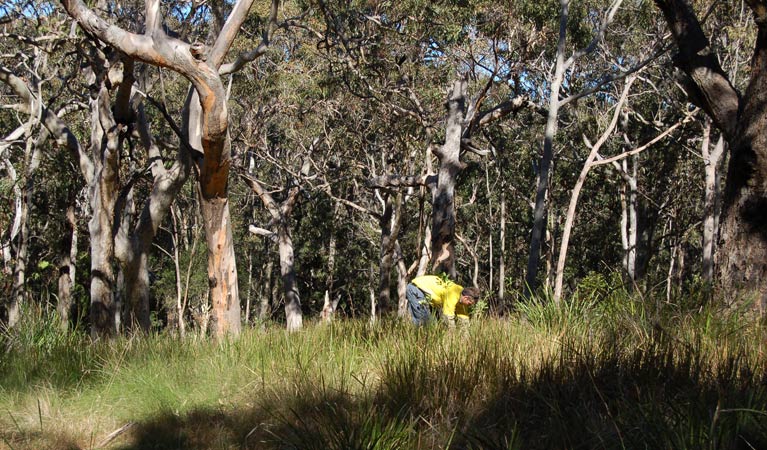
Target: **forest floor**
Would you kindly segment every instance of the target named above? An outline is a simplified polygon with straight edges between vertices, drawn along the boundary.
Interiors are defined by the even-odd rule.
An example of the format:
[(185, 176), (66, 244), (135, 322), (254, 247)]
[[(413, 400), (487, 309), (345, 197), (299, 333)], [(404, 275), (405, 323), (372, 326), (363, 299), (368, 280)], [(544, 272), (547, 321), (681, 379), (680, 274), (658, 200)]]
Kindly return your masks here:
[(276, 326), (249, 330), (237, 339), (218, 342), (193, 336), (182, 339), (162, 334), (121, 339), (107, 343), (91, 343), (83, 333), (58, 333), (52, 320), (40, 319), (2, 337), (0, 368), (0, 448), (19, 449), (459, 449), (767, 449), (767, 325), (750, 314), (707, 308), (690, 312), (666, 304), (661, 315), (630, 299), (622, 302), (585, 302), (556, 305), (528, 304), (506, 317), (475, 320), (470, 328), (450, 331), (439, 325), (417, 329), (399, 322), (338, 321), (330, 325), (310, 325), (291, 335)]

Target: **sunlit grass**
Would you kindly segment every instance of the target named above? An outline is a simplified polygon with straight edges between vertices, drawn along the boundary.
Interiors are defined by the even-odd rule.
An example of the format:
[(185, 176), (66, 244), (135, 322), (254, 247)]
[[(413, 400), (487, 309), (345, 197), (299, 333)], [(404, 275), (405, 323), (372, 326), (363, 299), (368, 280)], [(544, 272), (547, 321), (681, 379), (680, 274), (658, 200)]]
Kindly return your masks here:
[[(60, 336), (40, 317), (17, 334), (3, 337), (4, 354), (0, 366), (0, 447), (19, 449), (117, 448), (122, 449), (179, 449), (526, 448), (767, 448), (767, 384), (764, 325), (754, 316), (706, 308), (691, 313), (667, 304), (661, 312), (625, 296), (617, 300), (593, 301), (576, 300), (559, 306), (543, 301), (520, 305), (515, 314), (503, 319), (486, 319), (462, 330), (449, 331), (440, 326), (415, 329), (395, 320), (371, 326), (365, 321), (340, 321), (330, 325), (311, 325), (290, 336), (277, 326), (265, 330), (247, 330), (239, 339), (220, 342), (197, 338), (183, 339), (159, 335), (92, 344), (81, 332)], [(109, 434), (128, 425), (124, 432), (108, 441)]]

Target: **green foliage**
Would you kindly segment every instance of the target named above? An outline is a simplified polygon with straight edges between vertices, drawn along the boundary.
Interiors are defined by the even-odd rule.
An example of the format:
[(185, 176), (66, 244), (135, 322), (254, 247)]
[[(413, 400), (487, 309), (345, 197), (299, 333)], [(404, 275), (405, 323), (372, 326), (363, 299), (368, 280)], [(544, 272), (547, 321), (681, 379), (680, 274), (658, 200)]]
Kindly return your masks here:
[[(718, 310), (688, 311), (670, 307), (653, 324), (644, 319), (654, 311), (639, 312), (608, 295), (595, 302), (582, 297), (580, 305), (532, 303), (507, 320), (486, 319), (466, 330), (452, 331), (440, 326), (415, 328), (398, 322), (341, 321), (289, 335), (277, 328), (246, 332), (237, 340), (180, 339), (158, 335), (95, 344), (79, 333), (61, 335), (51, 317), (43, 315), (14, 334), (3, 335), (5, 352), (0, 362), (0, 408), (13, 413), (0, 418), (0, 432), (17, 448), (63, 448), (56, 441), (82, 447), (129, 422), (136, 423), (107, 448), (127, 450), (197, 448), (295, 449), (482, 448), (546, 449), (551, 448), (737, 448), (743, 441), (759, 449), (767, 445), (765, 363), (760, 347), (767, 335), (764, 324), (745, 314), (729, 317)], [(583, 286), (601, 290), (605, 283), (594, 276)], [(53, 419), (66, 413), (66, 422)]]
[(83, 373), (98, 364), (94, 357), (93, 348), (86, 344), (87, 338), (80, 328), (63, 330), (60, 317), (54, 312), (45, 310), (34, 304), (25, 304), (21, 321), (15, 328), (0, 330), (0, 376), (2, 388), (7, 392), (24, 391), (42, 380), (49, 385), (59, 387), (66, 387), (80, 380)]

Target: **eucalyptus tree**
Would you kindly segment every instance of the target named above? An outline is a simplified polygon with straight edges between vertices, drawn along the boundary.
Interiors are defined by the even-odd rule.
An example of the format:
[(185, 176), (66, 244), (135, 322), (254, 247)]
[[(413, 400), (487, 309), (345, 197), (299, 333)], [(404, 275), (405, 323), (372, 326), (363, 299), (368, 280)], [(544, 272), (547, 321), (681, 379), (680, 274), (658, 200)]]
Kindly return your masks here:
[(691, 4), (683, 0), (656, 0), (656, 4), (665, 18), (678, 49), (675, 65), (687, 76), (689, 99), (699, 105), (707, 112), (718, 129), (722, 131), (730, 147), (730, 157), (724, 191), (719, 251), (717, 265), (718, 281), (724, 295), (732, 297), (754, 296), (762, 310), (767, 301), (767, 283), (763, 275), (767, 267), (767, 242), (765, 228), (764, 206), (767, 196), (763, 187), (767, 178), (767, 135), (764, 124), (767, 112), (763, 106), (767, 90), (767, 75), (764, 71), (764, 62), (767, 57), (767, 3), (757, 0), (749, 0), (745, 2), (753, 13), (756, 39), (752, 55), (748, 85), (743, 93), (736, 89), (731, 79), (720, 64), (716, 49), (712, 47)]
[[(261, 54), (264, 50), (259, 47), (250, 52), (243, 52), (234, 62), (221, 66), (252, 5), (252, 0), (237, 1), (210, 47), (200, 42), (188, 43), (165, 32), (161, 3), (156, 0), (145, 1), (145, 18), (143, 26), (134, 23), (133, 28), (144, 28), (143, 34), (139, 34), (110, 23), (80, 0), (62, 0), (63, 6), (82, 28), (123, 55), (125, 65), (131, 65), (136, 61), (172, 70), (182, 75), (191, 82), (200, 100), (190, 95), (186, 112), (192, 131), (182, 141), (182, 146), (189, 145), (195, 150), (193, 156), (199, 171), (200, 194), (208, 249), (208, 272), (214, 316), (215, 333), (219, 336), (229, 333), (236, 334), (240, 332), (240, 307), (227, 190), (231, 155), (228, 140), (228, 109), (226, 103), (226, 91), (219, 71), (230, 73)], [(276, 0), (272, 8), (271, 18), (276, 18)], [(267, 31), (261, 44), (267, 45), (269, 35)]]

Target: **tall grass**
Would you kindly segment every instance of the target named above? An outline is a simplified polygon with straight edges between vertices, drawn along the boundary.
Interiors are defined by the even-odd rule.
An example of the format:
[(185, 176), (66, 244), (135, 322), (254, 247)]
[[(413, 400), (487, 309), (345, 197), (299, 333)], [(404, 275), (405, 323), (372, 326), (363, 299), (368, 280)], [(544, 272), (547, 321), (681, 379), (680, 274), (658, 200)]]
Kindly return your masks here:
[(697, 449), (767, 448), (767, 332), (759, 319), (737, 311), (727, 313), (711, 308), (689, 312), (678, 306), (641, 301), (623, 293), (611, 296), (582, 296), (558, 306), (543, 300), (520, 305), (513, 317), (478, 321), (468, 329), (449, 331), (439, 325), (415, 329), (405, 324), (384, 321), (373, 327), (362, 321), (339, 322), (329, 326), (311, 326), (292, 336), (277, 327), (264, 331), (250, 330), (236, 340), (217, 342), (157, 335), (92, 345), (81, 332), (58, 336), (42, 316), (14, 334), (4, 334), (0, 378), (0, 446), (16, 449), (351, 449), (398, 449), (425, 448), (488, 449), (652, 448)]

